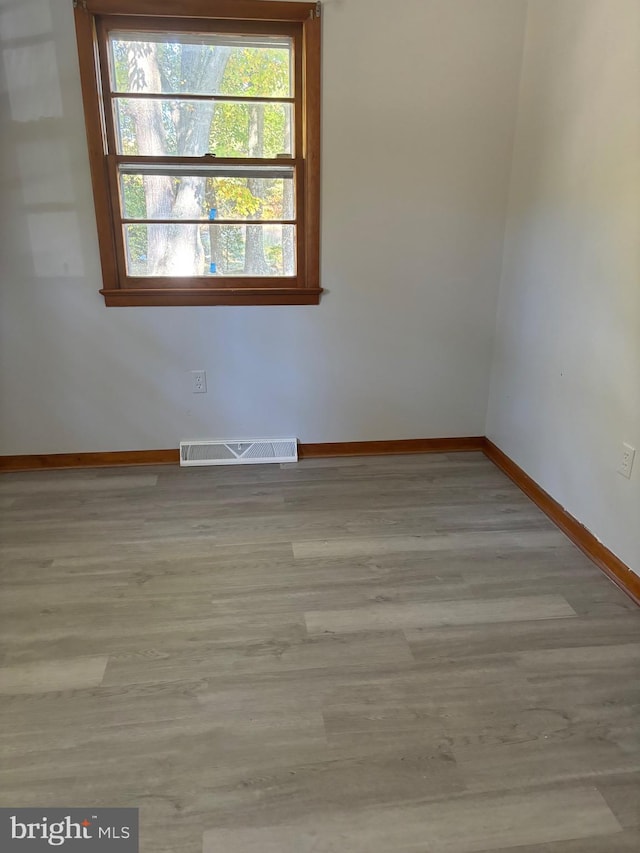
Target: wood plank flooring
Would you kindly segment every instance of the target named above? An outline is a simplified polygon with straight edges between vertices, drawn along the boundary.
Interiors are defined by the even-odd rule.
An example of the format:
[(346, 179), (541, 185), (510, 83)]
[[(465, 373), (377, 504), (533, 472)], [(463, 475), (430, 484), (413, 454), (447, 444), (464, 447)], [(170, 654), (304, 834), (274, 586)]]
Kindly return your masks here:
[(7, 474), (0, 479), (2, 558), (0, 579), (0, 806), (139, 806), (142, 853), (548, 853), (637, 853), (640, 849), (640, 612), (480, 453), (305, 460), (296, 465), (199, 469), (161, 467)]

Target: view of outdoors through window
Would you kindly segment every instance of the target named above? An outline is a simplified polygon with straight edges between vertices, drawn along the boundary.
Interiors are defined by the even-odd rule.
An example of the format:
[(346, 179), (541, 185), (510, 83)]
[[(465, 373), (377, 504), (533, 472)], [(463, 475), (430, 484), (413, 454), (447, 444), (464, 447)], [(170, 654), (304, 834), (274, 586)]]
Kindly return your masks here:
[[(128, 274), (132, 276), (292, 276), (296, 274), (295, 165), (276, 159), (295, 155), (294, 120), (293, 47), (290, 38), (255, 35), (156, 34), (135, 31), (110, 33), (110, 75), (121, 204)], [(203, 158), (202, 165), (159, 163), (156, 158)], [(273, 165), (248, 162), (242, 160), (273, 159)], [(238, 163), (216, 162), (216, 158), (235, 159)], [(128, 163), (126, 157), (146, 158)]]

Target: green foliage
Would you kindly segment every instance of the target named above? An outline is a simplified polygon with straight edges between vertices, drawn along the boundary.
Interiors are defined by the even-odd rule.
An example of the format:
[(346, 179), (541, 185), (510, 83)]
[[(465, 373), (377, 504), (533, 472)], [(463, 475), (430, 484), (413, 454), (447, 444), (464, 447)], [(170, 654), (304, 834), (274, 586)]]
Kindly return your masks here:
[(147, 215), (146, 198), (144, 188), (143, 179), (141, 175), (129, 174), (124, 174), (121, 179), (122, 181), (122, 192), (124, 200), (124, 212), (126, 218), (134, 218), (144, 219)]
[(132, 275), (140, 274), (144, 275), (146, 270), (148, 238), (148, 225), (127, 225), (125, 228), (125, 238), (130, 270)]
[[(122, 175), (122, 192), (124, 203), (124, 213), (126, 218), (135, 218), (144, 219), (147, 215), (145, 190), (142, 175)], [(129, 262), (132, 268), (137, 268), (146, 262), (148, 248), (147, 227), (143, 225), (126, 226), (126, 239)]]
[(277, 275), (283, 275), (283, 255), (282, 246), (278, 245), (274, 245), (265, 247), (265, 255), (270, 268), (271, 268), (272, 274)]
[(291, 89), (289, 59), (290, 53), (285, 49), (269, 48), (236, 48), (229, 57), (221, 87), (221, 93), (231, 96), (284, 98), (290, 97)]
[(236, 226), (220, 226), (218, 229), (218, 258), (221, 272), (229, 274), (237, 274), (242, 272), (244, 267), (244, 258), (245, 244), (242, 229)]
[(228, 178), (220, 178), (215, 183), (212, 181), (208, 182), (210, 188), (210, 197), (211, 203), (208, 207), (218, 207), (218, 218), (233, 218), (237, 219), (254, 217), (261, 210), (261, 199), (254, 196), (250, 190), (246, 179)]
[(252, 107), (246, 104), (220, 102), (215, 105), (210, 138), (210, 150), (220, 157), (248, 157), (250, 152), (250, 117), (252, 108), (261, 111), (264, 117), (263, 137), (261, 141), (262, 152), (260, 156), (271, 158), (281, 153), (287, 153), (286, 129), (288, 124), (289, 108), (285, 105), (264, 103)]

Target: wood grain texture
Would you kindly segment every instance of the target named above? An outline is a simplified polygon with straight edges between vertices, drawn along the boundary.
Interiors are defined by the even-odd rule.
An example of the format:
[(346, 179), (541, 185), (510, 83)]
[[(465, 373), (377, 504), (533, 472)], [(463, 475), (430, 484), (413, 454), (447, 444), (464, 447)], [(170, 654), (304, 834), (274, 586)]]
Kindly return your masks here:
[(96, 687), (102, 682), (108, 658), (104, 656), (20, 664), (6, 667), (0, 667), (0, 694), (20, 694), (24, 693), (39, 694), (57, 691), (83, 689)]
[(464, 798), (446, 803), (376, 810), (370, 812), (328, 815), (321, 821), (310, 821), (291, 826), (254, 828), (247, 830), (212, 830), (205, 833), (203, 853), (298, 853), (331, 853), (341, 851), (352, 853), (387, 853), (392, 850), (413, 851), (427, 850), (431, 853), (470, 853), (535, 842), (542, 843), (585, 836), (608, 835), (622, 829), (599, 792), (588, 788), (578, 788), (560, 793), (539, 792), (478, 799)]
[(137, 15), (188, 17), (234, 19), (240, 20), (305, 21), (315, 10), (315, 3), (277, 0), (187, 0), (163, 0), (162, 8), (153, 0), (86, 0), (86, 7), (90, 12), (99, 14)]
[(139, 806), (142, 853), (202, 853), (292, 850), (386, 853), (390, 850), (495, 853), (637, 853), (640, 833), (637, 803), (640, 777), (640, 621), (638, 611), (500, 470), (480, 453), (303, 459), (298, 465), (186, 469), (169, 466), (6, 473), (0, 486), (0, 805)]
[[(578, 521), (490, 441), (483, 437), (422, 439), (312, 444), (304, 443), (299, 445), (299, 458), (306, 459), (330, 460), (345, 456), (392, 455), (407, 455), (417, 453), (444, 453), (482, 450), (489, 459), (519, 486), (524, 493), (615, 583), (633, 599), (636, 604), (640, 604), (640, 577), (599, 541)], [(99, 453), (51, 454), (0, 456), (0, 471), (18, 471), (40, 469), (151, 464), (179, 464), (179, 450), (160, 450), (156, 451), (124, 451)]]
[(321, 19), (312, 15), (308, 16), (304, 24), (302, 37), (303, 49), (302, 63), (304, 108), (302, 118), (302, 141), (305, 160), (304, 183), (304, 243), (305, 287), (313, 289), (320, 289), (321, 187), (321, 35), (322, 30)]
[(87, 143), (95, 208), (96, 222), (99, 238), (99, 248), (103, 282), (105, 287), (116, 287), (118, 283), (118, 269), (115, 237), (112, 228), (113, 213), (107, 165), (105, 157), (106, 147), (105, 127), (103, 123), (102, 82), (99, 77), (99, 67), (96, 62), (97, 43), (94, 17), (79, 3), (74, 9), (74, 15)]
[(66, 468), (86, 468), (140, 465), (179, 464), (179, 449), (161, 450), (115, 451), (47, 454), (15, 455), (0, 456), (0, 471), (21, 471)]
[(227, 305), (319, 305), (322, 290), (303, 287), (294, 287), (288, 288), (280, 287), (252, 289), (248, 288), (241, 289), (223, 288), (219, 289), (194, 287), (153, 289), (149, 287), (137, 289), (131, 288), (109, 289), (100, 290), (107, 307), (182, 306), (196, 305), (200, 306)]
[(311, 635), (322, 633), (349, 633), (363, 631), (387, 630), (450, 625), (523, 621), (534, 621), (540, 619), (571, 618), (577, 615), (565, 599), (559, 596), (528, 596), (518, 599), (503, 599), (480, 601), (473, 599), (452, 602), (442, 601), (436, 603), (404, 604), (392, 604), (387, 602), (351, 610), (319, 611), (309, 611), (304, 615), (307, 629)]
[(26, 478), (15, 479), (9, 476), (0, 479), (0, 495), (8, 494), (14, 499), (20, 496), (31, 495), (39, 497), (45, 505), (49, 502), (54, 494), (58, 494), (68, 498), (71, 495), (88, 492), (127, 491), (133, 489), (152, 487), (156, 486), (158, 481), (157, 475), (144, 473), (134, 474), (126, 470), (106, 476), (101, 471), (96, 471), (95, 476), (85, 476), (66, 479), (53, 479), (34, 476)]
[(508, 477), (513, 480), (534, 503), (614, 582), (630, 596), (640, 606), (640, 576), (633, 571), (574, 517), (569, 513), (522, 469), (492, 442), (486, 438), (485, 453)]
[(445, 438), (426, 438), (391, 440), (318, 443), (302, 443), (299, 449), (300, 458), (325, 457), (335, 457), (347, 455), (359, 456), (364, 455), (406, 454), (423, 453), (445, 453), (461, 451), (475, 451), (482, 450), (484, 446), (484, 438), (480, 436), (475, 437)]

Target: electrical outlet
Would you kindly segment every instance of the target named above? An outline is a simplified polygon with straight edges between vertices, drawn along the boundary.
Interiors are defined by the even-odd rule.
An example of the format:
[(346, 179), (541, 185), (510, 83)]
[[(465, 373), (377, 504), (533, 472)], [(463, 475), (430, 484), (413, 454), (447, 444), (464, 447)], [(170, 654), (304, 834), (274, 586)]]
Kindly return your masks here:
[(617, 472), (628, 478), (632, 477), (631, 476), (636, 450), (630, 444), (623, 443), (622, 448), (622, 453), (620, 465)]
[(206, 376), (206, 371), (202, 370), (191, 370), (192, 390), (193, 393), (207, 393)]

